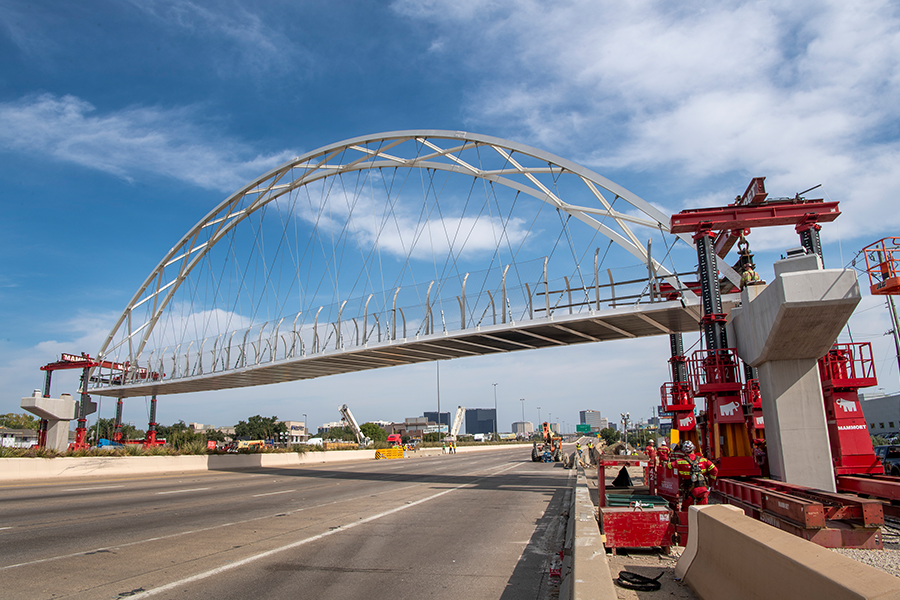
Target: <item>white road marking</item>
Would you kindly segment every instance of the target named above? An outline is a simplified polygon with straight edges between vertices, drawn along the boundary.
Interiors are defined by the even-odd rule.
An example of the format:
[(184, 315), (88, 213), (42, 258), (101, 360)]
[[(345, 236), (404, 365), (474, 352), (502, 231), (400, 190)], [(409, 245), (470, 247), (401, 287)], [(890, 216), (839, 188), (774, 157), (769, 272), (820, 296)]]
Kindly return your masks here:
[[(105, 550), (113, 550), (168, 539), (205, 532), (217, 529), (259, 521), (270, 518), (294, 514), (310, 510), (359, 500), (359, 498), (353, 497), (311, 506), (300, 507), (294, 510), (271, 515), (265, 515), (244, 520), (224, 523), (194, 530), (191, 530), (129, 542), (108, 547), (97, 548), (20, 563), (3, 566), (0, 566), (0, 571), (15, 568), (81, 556)], [(405, 490), (415, 488), (418, 483), (371, 495), (375, 497), (384, 493), (394, 495)], [(492, 474), (499, 474), (521, 464), (515, 463), (510, 466)], [(467, 477), (475, 474), (479, 471), (462, 474)]]
[(268, 496), (286, 493), (297, 491), (293, 489), (291, 490), (286, 490), (274, 492), (259, 494), (254, 495), (251, 497), (257, 497)]
[(170, 494), (185, 493), (198, 491), (202, 491), (212, 489), (208, 487), (203, 488), (198, 488), (183, 490), (174, 490), (170, 491), (158, 492), (154, 495), (163, 495)]
[[(330, 536), (382, 518), (430, 501), (470, 485), (475, 482), (470, 482), (443, 491), (430, 496), (351, 523), (274, 549), (250, 556), (244, 559), (213, 569), (131, 596), (132, 600), (137, 600), (150, 597), (179, 587), (184, 585), (205, 579), (251, 563), (256, 561)], [(490, 475), (496, 475), (520, 465), (517, 463)], [(478, 479), (484, 479), (489, 475), (486, 475)]]
[(102, 490), (120, 488), (126, 487), (123, 485), (115, 485), (113, 486), (105, 486), (85, 488), (73, 488), (61, 490), (65, 492), (82, 491), (87, 491)]
[(8, 527), (0, 527), (0, 531), (4, 530), (8, 530), (14, 528), (10, 526), (6, 526)]
[[(347, 502), (358, 501), (357, 496), (316, 505), (301, 507), (294, 510), (270, 515), (265, 515), (240, 521), (228, 522), (204, 528), (196, 529), (119, 544), (114, 546), (97, 548), (20, 563), (0, 567), (0, 571), (25, 566), (81, 556), (106, 550), (113, 550), (168, 539), (205, 532), (221, 528), (245, 524), (271, 518), (293, 514), (322, 507), (335, 505)], [(394, 494), (416, 487), (416, 484), (394, 489), (382, 493)]]

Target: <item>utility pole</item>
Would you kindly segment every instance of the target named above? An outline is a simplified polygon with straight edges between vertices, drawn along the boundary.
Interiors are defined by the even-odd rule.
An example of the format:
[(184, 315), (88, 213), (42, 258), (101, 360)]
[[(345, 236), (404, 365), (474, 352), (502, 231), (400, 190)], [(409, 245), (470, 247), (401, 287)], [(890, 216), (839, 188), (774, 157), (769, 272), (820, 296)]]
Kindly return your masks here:
[(892, 295), (886, 295), (892, 326), (892, 330), (898, 364), (898, 370), (900, 370), (900, 328), (898, 328), (898, 319)]
[[(439, 365), (439, 361), (436, 361), (437, 392), (437, 413), (438, 427), (437, 438), (439, 442), (441, 440), (440, 417), (440, 384)], [(424, 433), (423, 435), (423, 442), (424, 440)]]

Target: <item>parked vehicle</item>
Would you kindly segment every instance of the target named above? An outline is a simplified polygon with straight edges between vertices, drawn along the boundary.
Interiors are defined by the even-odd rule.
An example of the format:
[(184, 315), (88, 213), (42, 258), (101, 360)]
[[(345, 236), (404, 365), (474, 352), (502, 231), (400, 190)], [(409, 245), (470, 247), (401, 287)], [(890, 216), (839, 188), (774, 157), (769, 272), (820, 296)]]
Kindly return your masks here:
[(900, 445), (881, 445), (874, 448), (875, 455), (882, 463), (886, 474), (896, 476), (900, 476)]
[(227, 452), (235, 453), (241, 450), (260, 449), (266, 445), (265, 440), (235, 440), (226, 446), (225, 448)]

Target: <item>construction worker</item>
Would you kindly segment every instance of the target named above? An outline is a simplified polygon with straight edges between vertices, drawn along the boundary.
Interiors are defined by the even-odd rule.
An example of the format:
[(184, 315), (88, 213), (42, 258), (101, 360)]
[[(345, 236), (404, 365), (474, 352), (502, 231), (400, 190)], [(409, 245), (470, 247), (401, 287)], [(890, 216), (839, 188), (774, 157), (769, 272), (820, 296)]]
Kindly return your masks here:
[(645, 452), (649, 459), (649, 467), (656, 467), (656, 459), (657, 451), (655, 445), (655, 440), (650, 439), (645, 449)]
[(588, 446), (589, 464), (593, 465), (595, 461), (594, 458), (594, 446), (592, 441), (588, 441)]
[(753, 264), (748, 262), (744, 264), (740, 282), (741, 289), (744, 289), (748, 285), (759, 284), (761, 280), (759, 275), (755, 272)]
[(576, 454), (577, 452), (579, 462), (583, 465), (584, 464), (581, 445), (579, 441), (576, 444)]
[(717, 469), (713, 463), (701, 455), (695, 452), (694, 444), (687, 439), (681, 444), (682, 456), (669, 463), (669, 467), (675, 470), (681, 482), (684, 498), (681, 510), (685, 511), (693, 504), (704, 505), (708, 503), (709, 487), (715, 480), (717, 473)]
[(670, 452), (667, 444), (664, 442), (660, 444), (660, 445), (657, 451), (660, 464), (668, 464), (669, 460)]

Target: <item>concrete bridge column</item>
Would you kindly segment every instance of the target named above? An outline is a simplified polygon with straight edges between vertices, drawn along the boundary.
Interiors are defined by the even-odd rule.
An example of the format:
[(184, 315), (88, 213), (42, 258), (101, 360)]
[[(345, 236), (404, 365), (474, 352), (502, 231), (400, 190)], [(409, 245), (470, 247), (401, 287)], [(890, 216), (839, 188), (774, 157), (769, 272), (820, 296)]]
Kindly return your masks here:
[(47, 421), (46, 447), (61, 452), (65, 451), (68, 446), (69, 421), (75, 418), (76, 401), (68, 394), (62, 394), (60, 398), (43, 397), (40, 390), (35, 390), (34, 396), (21, 399), (21, 408), (38, 416)]
[(735, 340), (739, 355), (745, 362), (758, 369), (771, 476), (783, 481), (835, 492), (835, 484), (823, 397), (817, 362), (829, 350), (860, 300), (860, 294), (855, 273), (844, 270), (823, 270), (818, 255), (804, 255), (775, 262), (775, 281), (767, 286), (748, 286), (742, 293), (742, 305), (731, 312), (729, 339)]

